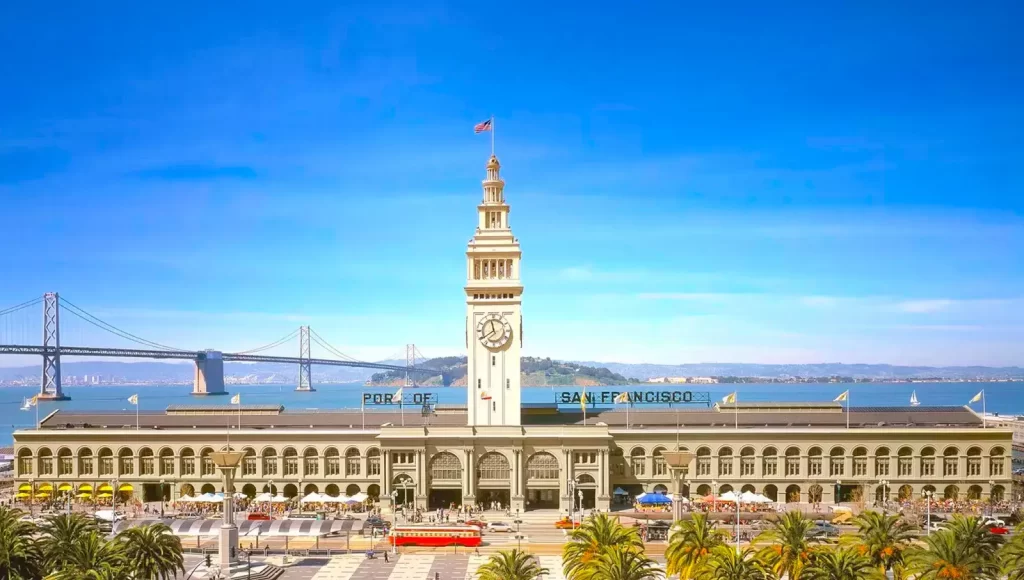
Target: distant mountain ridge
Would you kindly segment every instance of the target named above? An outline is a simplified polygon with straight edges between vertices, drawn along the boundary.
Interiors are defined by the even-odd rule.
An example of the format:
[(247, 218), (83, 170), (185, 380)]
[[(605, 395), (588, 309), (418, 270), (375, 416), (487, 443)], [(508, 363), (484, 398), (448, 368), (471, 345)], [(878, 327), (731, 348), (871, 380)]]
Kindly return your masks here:
[[(578, 379), (603, 384), (612, 384), (630, 379), (643, 381), (660, 377), (754, 377), (778, 379), (838, 376), (878, 380), (924, 379), (928, 378), (997, 380), (1024, 377), (1024, 368), (975, 366), (945, 367), (831, 363), (804, 364), (702, 363), (674, 365), (579, 361), (561, 361), (524, 356), (524, 386), (547, 380), (549, 384), (572, 383)], [(72, 384), (71, 377), (93, 376), (116, 377), (129, 382), (189, 382), (193, 379), (194, 365), (183, 362), (64, 361), (61, 365), (66, 384)], [(225, 376), (231, 382), (251, 382), (294, 383), (297, 379), (297, 365), (272, 363), (230, 363), (225, 363)], [(360, 382), (370, 380), (375, 369), (343, 367), (313, 366), (313, 382)], [(40, 366), (32, 365), (19, 367), (0, 367), (0, 382), (23, 381), (30, 384), (39, 380)], [(433, 360), (437, 368), (444, 367), (449, 381), (457, 385), (465, 376), (465, 357), (443, 357)], [(403, 367), (406, 361), (381, 361)]]
[(832, 363), (796, 364), (716, 363), (697, 363), (674, 365), (578, 361), (578, 364), (591, 366), (600, 365), (615, 373), (631, 378), (642, 380), (661, 377), (715, 377), (804, 378), (837, 376), (879, 380), (892, 379), (918, 379), (931, 378), (954, 379), (983, 379), (994, 380), (1024, 377), (1024, 368), (1016, 367), (956, 366), (946, 367)]

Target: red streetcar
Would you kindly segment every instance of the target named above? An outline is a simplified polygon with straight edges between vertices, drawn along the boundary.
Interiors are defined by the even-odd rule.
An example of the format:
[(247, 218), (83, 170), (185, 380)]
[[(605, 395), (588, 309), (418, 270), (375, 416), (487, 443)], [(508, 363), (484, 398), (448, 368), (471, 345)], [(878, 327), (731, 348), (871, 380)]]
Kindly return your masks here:
[(407, 545), (424, 546), (436, 546), (440, 547), (455, 545), (469, 547), (481, 546), (482, 540), (481, 530), (475, 526), (465, 525), (436, 526), (424, 525), (411, 525), (409, 526), (395, 526), (389, 533), (388, 540), (392, 545), (401, 546)]

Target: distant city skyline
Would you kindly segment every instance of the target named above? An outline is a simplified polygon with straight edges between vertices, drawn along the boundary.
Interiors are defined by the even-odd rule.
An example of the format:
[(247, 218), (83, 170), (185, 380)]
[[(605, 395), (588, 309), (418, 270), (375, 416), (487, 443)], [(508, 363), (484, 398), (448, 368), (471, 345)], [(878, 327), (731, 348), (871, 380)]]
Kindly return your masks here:
[[(380, 360), (414, 342), (427, 357), (464, 354), (464, 248), (473, 231), (490, 140), (471, 128), (493, 114), (511, 224), (523, 247), (524, 356), (629, 363), (885, 363), (905, 365), (1024, 365), (1024, 153), (1017, 128), (1024, 126), (1024, 83), (1013, 56), (1024, 49), (1013, 24), (1024, 16), (1018, 4), (1000, 1), (957, 11), (932, 4), (785, 5), (617, 7), (598, 10), (573, 2), (557, 5), (503, 7), (499, 18), (475, 4), (318, 7), (253, 2), (244, 10), (186, 2), (170, 13), (137, 4), (100, 13), (83, 6), (50, 13), (30, 4), (5, 7), (0, 44), (12, 55), (0, 70), (16, 87), (0, 93), (0, 240), (0, 309), (55, 290), (99, 317), (150, 340), (183, 348), (237, 351), (267, 344), (305, 323), (353, 358)], [(64, 344), (107, 340), (84, 325), (65, 332)], [(36, 364), (33, 357), (0, 357), (0, 367)], [(672, 35), (650, 31), (659, 22), (673, 22)], [(297, 342), (274, 351), (297, 355)]]

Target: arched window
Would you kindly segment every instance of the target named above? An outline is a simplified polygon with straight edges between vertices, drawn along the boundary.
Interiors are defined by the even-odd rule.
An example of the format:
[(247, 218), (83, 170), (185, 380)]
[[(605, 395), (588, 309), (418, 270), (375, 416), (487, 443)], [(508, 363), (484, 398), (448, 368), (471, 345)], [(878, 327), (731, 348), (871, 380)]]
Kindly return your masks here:
[(705, 497), (711, 494), (711, 487), (706, 484), (702, 484), (697, 487), (697, 494), (702, 497)]
[(904, 446), (899, 449), (897, 453), (897, 475), (901, 477), (911, 477), (913, 470), (912, 464), (913, 462), (913, 451), (910, 447)]
[(967, 500), (977, 501), (981, 499), (982, 490), (981, 486), (977, 485), (971, 485), (967, 491)]
[(190, 448), (186, 447), (181, 449), (179, 453), (181, 460), (181, 473), (185, 476), (194, 476), (196, 473), (195, 452)]
[(921, 450), (920, 469), (920, 475), (926, 477), (935, 476), (935, 450), (931, 447), (926, 447)]
[(430, 475), (431, 481), (459, 481), (462, 477), (462, 466), (460, 461), (454, 454), (447, 452), (442, 452), (433, 456), (430, 463)]
[[(293, 448), (285, 448), (283, 455), (284, 457), (284, 476), (293, 475), (298, 475), (299, 470), (298, 467), (298, 452)], [(297, 487), (295, 492), (297, 494)], [(285, 497), (291, 497), (290, 495)]]
[(361, 473), (361, 460), (360, 451), (356, 448), (353, 447), (346, 450), (345, 455), (345, 470), (346, 476), (359, 476)]
[(821, 485), (817, 484), (812, 484), (808, 490), (808, 501), (811, 503), (821, 503), (822, 499), (823, 489)]
[(37, 455), (39, 459), (39, 471), (40, 475), (53, 475), (54, 470), (52, 452), (48, 447), (43, 447), (38, 450)]
[(959, 490), (958, 486), (954, 485), (948, 485), (944, 490), (943, 495), (943, 499), (949, 501), (955, 501), (959, 499)]
[[(820, 477), (822, 474), (822, 451), (820, 447), (814, 446), (809, 449), (808, 454), (808, 475), (812, 477)], [(808, 492), (810, 495), (810, 488)]]
[(304, 475), (308, 476), (310, 475), (315, 476), (319, 474), (319, 459), (317, 450), (314, 448), (308, 448), (304, 451), (303, 458), (303, 467)]
[(888, 477), (890, 474), (890, 452), (888, 447), (881, 447), (875, 450), (875, 475), (879, 477)]
[[(243, 450), (244, 453), (242, 465), (242, 476), (253, 476), (257, 475), (257, 458), (255, 450), (249, 447), (248, 447)], [(254, 486), (252, 490), (256, 490)]]
[(785, 453), (786, 457), (785, 474), (787, 477), (800, 475), (800, 452), (799, 448), (791, 446), (786, 449)]
[(845, 450), (841, 447), (835, 447), (830, 452), (830, 466), (829, 475), (833, 477), (840, 477), (845, 475)]
[(658, 446), (653, 453), (653, 476), (660, 476), (667, 475), (668, 471), (663, 453), (664, 449)]
[(33, 462), (31, 450), (23, 448), (18, 451), (18, 467), (19, 475), (32, 475), (34, 471), (33, 468)]
[(959, 450), (955, 447), (947, 447), (943, 453), (943, 476), (958, 476)]
[(696, 454), (696, 464), (697, 476), (711, 476), (711, 448), (703, 446), (698, 448)]
[(380, 450), (377, 448), (371, 448), (366, 452), (367, 460), (367, 476), (373, 476), (380, 475)]
[(897, 496), (899, 501), (907, 501), (913, 498), (913, 486), (905, 484), (898, 489), (898, 494)]
[(770, 476), (774, 477), (778, 475), (778, 460), (776, 448), (769, 446), (763, 450), (762, 465), (763, 476), (767, 477)]
[(92, 450), (88, 448), (83, 448), (78, 451), (79, 459), (79, 471), (81, 475), (94, 475), (94, 460)]
[(263, 449), (262, 456), (263, 476), (274, 476), (278, 474), (278, 462), (276, 449), (270, 447)]
[(172, 449), (164, 447), (160, 452), (160, 475), (162, 476), (175, 475), (175, 468), (174, 453)]
[(551, 454), (546, 452), (540, 452), (531, 456), (527, 462), (527, 475), (528, 479), (546, 480), (559, 480), (559, 467), (557, 459)]
[(140, 475), (153, 475), (156, 473), (156, 469), (154, 455), (152, 449), (146, 447), (139, 450), (140, 470)]
[(1004, 500), (1005, 488), (1001, 485), (996, 485), (991, 488), (990, 496), (990, 500), (995, 502), (999, 502)]
[(201, 451), (200, 457), (201, 463), (201, 476), (210, 476), (215, 475), (215, 466), (212, 457), (213, 450), (210, 448), (206, 448)]
[(582, 487), (592, 487), (596, 485), (595, 479), (589, 474), (584, 473), (580, 475), (576, 478), (577, 483)]
[[(981, 469), (982, 463), (981, 452), (982, 452), (980, 447), (975, 446), (968, 449), (967, 454), (966, 466), (967, 470), (967, 476), (972, 477), (976, 477), (981, 475)], [(979, 499), (980, 497), (980, 487), (978, 491)], [(968, 491), (968, 496), (970, 496), (970, 488)]]
[(862, 477), (867, 475), (867, 449), (864, 447), (855, 447), (853, 451), (852, 466), (853, 472), (853, 476), (858, 477)]
[(718, 452), (718, 472), (720, 476), (729, 476), (733, 475), (733, 450), (729, 447), (723, 447)]
[(118, 456), (120, 472), (121, 475), (133, 475), (135, 471), (134, 468), (134, 457), (131, 449), (124, 448), (119, 451)]
[(1003, 447), (994, 447), (990, 452), (990, 476), (1003, 476), (1005, 468), (1005, 452)]
[(496, 452), (490, 452), (483, 455), (479, 461), (478, 477), (482, 480), (508, 480), (510, 477), (510, 466), (505, 456)]
[(58, 475), (65, 476), (70, 476), (73, 472), (73, 458), (71, 450), (66, 448), (63, 448), (58, 451)]
[(755, 471), (755, 452), (754, 448), (750, 446), (747, 446), (741, 449), (740, 466), (740, 475), (743, 477), (750, 477), (754, 475)]
[(787, 503), (799, 503), (801, 500), (801, 490), (800, 486), (796, 485), (791, 485), (786, 488), (786, 495), (785, 499)]
[(645, 473), (645, 450), (640, 447), (634, 447), (630, 453), (630, 467), (631, 471), (634, 476), (643, 476)]

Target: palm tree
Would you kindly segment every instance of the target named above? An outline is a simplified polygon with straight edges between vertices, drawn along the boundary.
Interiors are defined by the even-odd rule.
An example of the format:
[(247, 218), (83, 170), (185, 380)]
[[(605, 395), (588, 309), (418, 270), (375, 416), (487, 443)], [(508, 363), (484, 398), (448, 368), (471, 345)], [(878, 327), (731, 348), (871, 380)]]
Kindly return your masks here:
[(691, 520), (680, 520), (676, 525), (676, 530), (671, 534), (666, 552), (666, 575), (671, 576), (678, 573), (681, 580), (687, 580), (694, 577), (695, 573), (704, 563), (715, 548), (724, 544), (726, 532), (717, 529), (716, 525), (707, 518), (706, 514), (694, 513)]
[(36, 580), (42, 576), (42, 552), (34, 537), (36, 530), (36, 526), (30, 522), (20, 520), (25, 514), (19, 509), (0, 507), (0, 578), (15, 580)]
[(814, 524), (799, 512), (788, 512), (780, 518), (769, 522), (770, 528), (758, 536), (757, 541), (768, 541), (772, 544), (762, 549), (758, 555), (760, 559), (768, 565), (776, 576), (781, 577), (786, 574), (790, 580), (801, 580), (801, 574), (811, 559), (811, 551), (817, 541), (807, 536)]
[(913, 549), (907, 553), (907, 572), (916, 576), (914, 580), (945, 580), (949, 579), (966, 580), (995, 580), (999, 574), (999, 567), (994, 560), (987, 560), (979, 554), (977, 550), (968, 544), (960, 542), (956, 534), (947, 528), (924, 538), (925, 546)]
[(1000, 554), (1000, 557), (1003, 569), (1007, 576), (1007, 580), (1024, 580), (1024, 523), (1016, 527), (1014, 538), (1010, 542), (1006, 544)]
[(955, 536), (958, 544), (975, 553), (985, 561), (995, 561), (1004, 540), (1002, 536), (991, 533), (984, 524), (983, 519), (976, 517), (968, 517), (956, 514), (944, 528)]
[(49, 580), (122, 580), (128, 576), (125, 569), (127, 563), (122, 542), (107, 541), (95, 530), (82, 536), (70, 549), (64, 560), (64, 566), (45, 578)]
[(476, 574), (477, 580), (538, 580), (549, 571), (545, 568), (539, 567), (533, 557), (529, 554), (520, 550), (503, 550), (491, 556), (486, 563), (479, 568)]
[(184, 573), (184, 562), (181, 542), (179, 538), (173, 534), (168, 526), (162, 523), (131, 528), (119, 534), (118, 539), (123, 545), (123, 549), (131, 576), (136, 580), (171, 580), (178, 571)]
[(78, 541), (87, 534), (98, 529), (95, 523), (84, 515), (75, 513), (76, 514), (61, 514), (47, 518), (39, 528), (42, 535), (40, 542), (46, 567), (49, 571), (62, 568), (68, 555)]
[(739, 553), (731, 547), (723, 545), (716, 548), (702, 566), (696, 570), (695, 580), (769, 580), (775, 576), (757, 559), (755, 551), (749, 547)]
[(615, 544), (602, 551), (594, 560), (577, 572), (576, 578), (580, 580), (656, 580), (664, 577), (662, 573), (653, 560), (645, 556), (643, 552), (631, 546)]
[(865, 511), (851, 521), (858, 527), (858, 533), (844, 536), (840, 543), (852, 546), (858, 553), (867, 557), (882, 572), (893, 571), (893, 577), (897, 580), (903, 579), (904, 553), (913, 540), (912, 526), (898, 515), (888, 515), (873, 511)]
[(806, 580), (883, 580), (887, 577), (879, 566), (872, 562), (870, 558), (853, 548), (843, 549), (824, 549), (816, 551), (811, 563), (804, 571), (802, 577)]
[(604, 551), (614, 546), (641, 551), (643, 546), (636, 530), (623, 527), (618, 521), (601, 512), (586, 519), (581, 526), (570, 533), (569, 540), (563, 547), (563, 570), (566, 577), (571, 580), (577, 580), (579, 574)]

